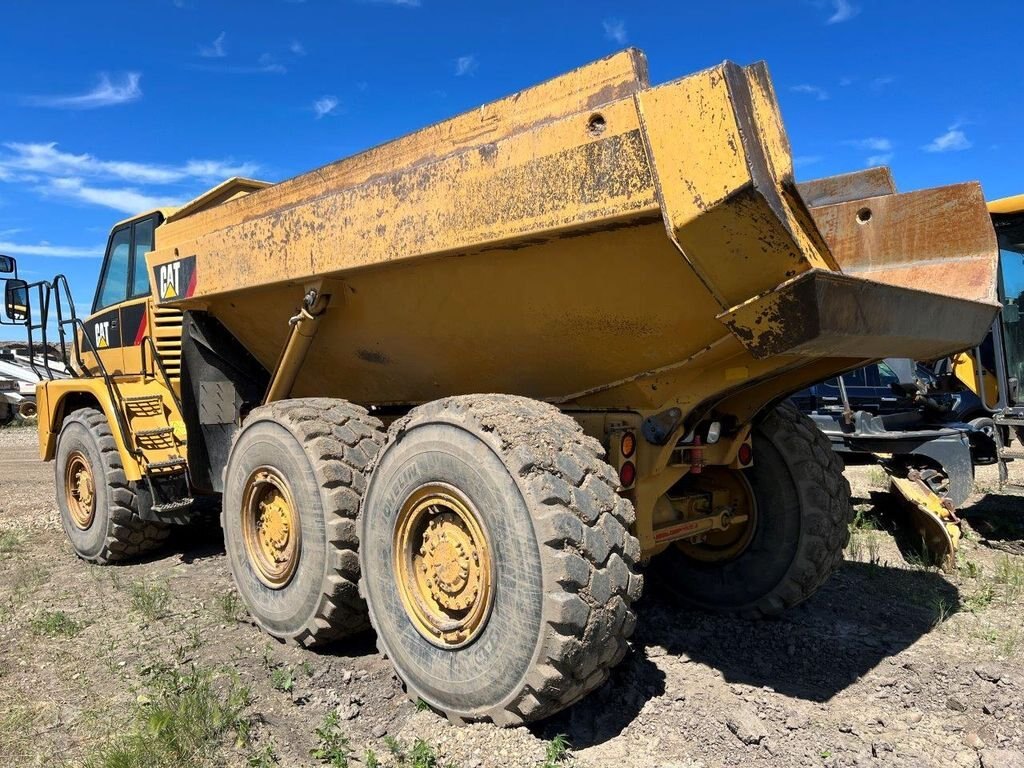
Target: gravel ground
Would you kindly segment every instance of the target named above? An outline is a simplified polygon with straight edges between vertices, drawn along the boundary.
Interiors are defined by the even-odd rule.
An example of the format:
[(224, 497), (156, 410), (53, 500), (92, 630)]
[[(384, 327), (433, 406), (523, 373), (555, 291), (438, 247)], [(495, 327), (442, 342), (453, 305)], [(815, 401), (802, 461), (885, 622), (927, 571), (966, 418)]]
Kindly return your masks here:
[[(552, 738), (564, 733), (573, 747), (565, 764), (580, 766), (943, 766), (1024, 767), (1024, 508), (1019, 497), (997, 493), (993, 468), (979, 469), (978, 492), (962, 511), (968, 524), (957, 573), (945, 575), (923, 567), (898, 547), (901, 531), (872, 521), (885, 500), (880, 469), (859, 466), (847, 469), (861, 517), (842, 568), (814, 598), (776, 621), (749, 622), (687, 611), (652, 584), (638, 607), (640, 619), (629, 656), (599, 691), (562, 714), (533, 727), (503, 730), (485, 724), (459, 728), (407, 700), (386, 659), (377, 654), (371, 632), (321, 654), (278, 645), (249, 624), (232, 591), (220, 530), (214, 526), (178, 531), (167, 548), (139, 564), (99, 568), (76, 560), (64, 538), (53, 500), (53, 467), (37, 461), (34, 430), (0, 429), (0, 765), (82, 765), (105, 741), (134, 727), (154, 669), (204, 669), (249, 688), (247, 744), (227, 738), (207, 764), (301, 766), (323, 764), (309, 754), (319, 744), (315, 730), (333, 710), (359, 764), (369, 747), (385, 766), (398, 763), (387, 747), (425, 741), (443, 764), (471, 768), (541, 765)], [(71, 622), (55, 630), (46, 622), (58, 613)]]

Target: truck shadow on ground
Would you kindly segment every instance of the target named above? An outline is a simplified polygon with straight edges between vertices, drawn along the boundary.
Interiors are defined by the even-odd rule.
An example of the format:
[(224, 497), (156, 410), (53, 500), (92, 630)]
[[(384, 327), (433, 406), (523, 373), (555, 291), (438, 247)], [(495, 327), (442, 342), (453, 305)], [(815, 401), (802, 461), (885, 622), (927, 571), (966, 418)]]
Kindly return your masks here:
[(934, 571), (891, 567), (848, 561), (812, 599), (774, 620), (751, 621), (697, 611), (680, 603), (664, 585), (651, 584), (638, 607), (639, 619), (631, 657), (613, 671), (609, 682), (598, 691), (535, 729), (546, 739), (563, 732), (577, 749), (600, 744), (620, 734), (652, 698), (665, 697), (664, 707), (693, 696), (727, 695), (727, 691), (714, 691), (716, 682), (769, 688), (785, 696), (815, 702), (826, 702), (885, 660), (901, 652), (959, 609), (959, 591)]
[[(726, 695), (725, 685), (737, 684), (770, 689), (787, 697), (825, 703), (887, 659), (901, 652), (960, 609), (959, 591), (935, 570), (890, 566), (879, 563), (846, 562), (811, 599), (776, 619), (756, 621), (717, 615), (697, 610), (682, 603), (665, 583), (650, 578), (637, 610), (638, 620), (630, 654), (598, 691), (561, 713), (531, 727), (542, 739), (565, 733), (576, 748), (585, 748), (611, 740), (634, 722), (648, 703), (659, 698), (666, 707), (695, 695)], [(224, 556), (223, 536), (216, 519), (176, 531), (167, 548), (187, 563)], [(374, 633), (368, 631), (324, 651), (329, 655), (358, 657), (376, 654)]]
[(1024, 499), (1021, 495), (991, 492), (986, 494), (973, 504), (960, 512), (961, 517), (966, 521), (967, 526), (977, 534), (984, 545), (1013, 554), (1024, 555), (1024, 517), (1021, 513), (1024, 508)]

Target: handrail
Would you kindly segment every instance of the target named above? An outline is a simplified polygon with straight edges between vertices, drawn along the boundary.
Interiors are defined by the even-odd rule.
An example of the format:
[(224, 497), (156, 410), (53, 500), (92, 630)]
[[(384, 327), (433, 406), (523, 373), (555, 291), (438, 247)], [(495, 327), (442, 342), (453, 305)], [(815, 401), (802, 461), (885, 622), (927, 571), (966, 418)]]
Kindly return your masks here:
[[(124, 445), (135, 456), (142, 455), (129, 439), (129, 431), (124, 419), (124, 405), (118, 389), (100, 356), (93, 340), (87, 332), (84, 323), (76, 314), (73, 299), (66, 276), (59, 274), (51, 282), (41, 281), (26, 286), (27, 303), (24, 323), (27, 331), (30, 362), (34, 373), (42, 380), (43, 376), (35, 366), (35, 332), (38, 331), (42, 348), (42, 367), (49, 381), (56, 378), (50, 366), (47, 330), (51, 310), (55, 312), (61, 360), (73, 377), (93, 378), (97, 375), (84, 364), (81, 346), (83, 340), (96, 361), (96, 366), (110, 397), (115, 422)], [(33, 322), (31, 289), (37, 290), (39, 301), (39, 322)], [(77, 368), (71, 365), (67, 341), (67, 326), (72, 330), (72, 347)], [(64, 318), (65, 302), (61, 301), (63, 293), (70, 316)]]
[(84, 324), (78, 317), (63, 321), (72, 324), (76, 331), (81, 329), (81, 338), (85, 339), (95, 359), (113, 405), (114, 414), (123, 443), (134, 456), (143, 456), (142, 452), (129, 440), (129, 432), (124, 420), (124, 406), (119, 390), (107, 370), (92, 340), (86, 332)]
[(142, 375), (147, 375), (147, 356), (146, 352), (147, 346), (151, 351), (152, 358), (161, 377), (165, 386), (170, 394), (179, 414), (182, 412), (182, 405), (180, 400), (171, 384), (169, 375), (167, 373), (151, 335), (147, 334), (143, 337), (141, 349), (141, 359)]

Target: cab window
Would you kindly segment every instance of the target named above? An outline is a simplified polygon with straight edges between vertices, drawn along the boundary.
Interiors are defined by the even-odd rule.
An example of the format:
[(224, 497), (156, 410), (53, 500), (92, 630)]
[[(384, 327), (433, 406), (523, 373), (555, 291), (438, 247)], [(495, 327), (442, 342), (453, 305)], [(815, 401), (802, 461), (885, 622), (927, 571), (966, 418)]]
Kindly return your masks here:
[(124, 301), (149, 295), (150, 287), (145, 255), (154, 249), (154, 230), (161, 220), (157, 214), (118, 228), (111, 235), (93, 308), (93, 313)]
[(131, 238), (131, 226), (126, 226), (116, 230), (112, 233), (108, 247), (100, 284), (94, 304), (93, 312), (97, 311), (125, 300), (127, 296)]
[(155, 222), (152, 217), (135, 223), (134, 228), (133, 261), (134, 260), (131, 294), (132, 299), (150, 294), (149, 275), (145, 259), (145, 255), (154, 249), (154, 234)]

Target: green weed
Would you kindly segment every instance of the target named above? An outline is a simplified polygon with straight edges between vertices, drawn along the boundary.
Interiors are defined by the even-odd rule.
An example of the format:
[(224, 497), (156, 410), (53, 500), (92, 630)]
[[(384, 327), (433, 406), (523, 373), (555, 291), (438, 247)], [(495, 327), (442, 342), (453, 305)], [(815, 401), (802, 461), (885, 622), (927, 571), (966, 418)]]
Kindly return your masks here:
[(238, 595), (233, 590), (220, 595), (216, 599), (216, 605), (217, 611), (221, 618), (227, 623), (231, 624), (241, 620), (244, 616), (244, 609), (241, 601)]
[(251, 752), (247, 759), (246, 764), (247, 768), (272, 768), (279, 765), (279, 759), (273, 741), (270, 741), (257, 751)]
[(571, 746), (565, 734), (558, 734), (546, 745), (545, 758), (540, 768), (554, 768), (567, 762), (571, 758), (570, 750)]
[(31, 620), (30, 625), (34, 634), (49, 637), (75, 637), (85, 628), (85, 624), (76, 621), (61, 611), (44, 611)]
[(147, 693), (138, 697), (130, 732), (93, 750), (83, 763), (88, 768), (176, 768), (180, 766), (198, 766), (216, 763), (225, 738), (234, 733), (236, 745), (242, 746), (247, 742), (251, 727), (251, 721), (241, 713), (252, 702), (248, 689), (239, 685), (234, 677), (216, 678), (210, 671), (196, 669), (184, 674), (158, 664), (150, 676)]
[(133, 583), (130, 589), (131, 607), (153, 622), (166, 616), (170, 602), (170, 593), (166, 585), (149, 584), (143, 579)]
[(1024, 591), (1024, 562), (1005, 554), (997, 563), (996, 570), (993, 578), (996, 583), (1004, 587), (1004, 596), (1007, 603), (1015, 603)]
[(963, 603), (966, 608), (974, 614), (989, 607), (995, 599), (996, 595), (995, 589), (992, 583), (985, 582), (976, 592), (967, 596), (963, 599)]
[(13, 554), (22, 551), (23, 545), (23, 540), (21, 535), (14, 531), (8, 530), (0, 531), (0, 554)]
[(339, 717), (337, 711), (332, 710), (325, 717), (321, 725), (315, 729), (318, 744), (310, 753), (312, 757), (334, 768), (348, 768), (348, 762), (352, 754), (349, 739), (341, 733)]
[(271, 681), (272, 687), (279, 691), (290, 693), (294, 690), (294, 674), (292, 668), (285, 666), (279, 666), (271, 669)]

